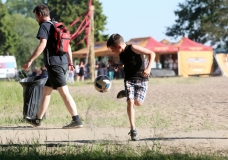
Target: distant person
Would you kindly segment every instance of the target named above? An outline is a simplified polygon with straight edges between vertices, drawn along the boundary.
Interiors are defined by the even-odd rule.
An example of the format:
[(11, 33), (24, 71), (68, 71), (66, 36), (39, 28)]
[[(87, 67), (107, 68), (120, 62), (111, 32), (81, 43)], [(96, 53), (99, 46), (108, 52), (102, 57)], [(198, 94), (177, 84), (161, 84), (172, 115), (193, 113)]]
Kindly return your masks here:
[(68, 78), (69, 82), (69, 83), (74, 84), (74, 71), (70, 70), (69, 72), (68, 70), (69, 80)]
[(178, 61), (179, 60), (175, 59), (173, 65), (173, 69), (176, 75), (178, 75)]
[(114, 67), (110, 65), (108, 65), (108, 70), (107, 68), (108, 72), (108, 75), (111, 81), (112, 80), (114, 79)]
[(165, 57), (164, 66), (164, 68), (168, 68), (169, 66), (169, 61), (168, 63), (169, 58), (167, 57)]
[(99, 77), (100, 75), (104, 75), (104, 67), (105, 65), (101, 60), (98, 67), (98, 73)]
[(170, 56), (168, 60), (168, 65), (169, 69), (173, 69), (173, 64), (174, 62), (171, 55)]
[(79, 75), (80, 67), (78, 63), (76, 63), (75, 69), (75, 73), (76, 81), (79, 81)]
[(85, 69), (84, 63), (85, 62), (81, 61), (79, 67), (79, 71), (78, 75), (79, 77), (79, 81), (84, 81)]
[[(127, 113), (129, 118), (130, 124), (130, 131), (129, 133), (132, 141), (138, 140), (138, 137), (135, 122), (135, 114), (134, 105), (138, 106), (142, 105), (146, 96), (148, 85), (148, 78), (150, 74), (152, 65), (154, 61), (155, 57), (155, 53), (150, 50), (147, 49), (136, 45), (126, 45), (122, 36), (118, 34), (114, 34), (109, 37), (109, 38), (107, 42), (107, 47), (111, 49), (115, 54), (119, 55), (119, 56), (121, 63), (119, 64), (115, 63), (113, 60), (109, 60), (109, 65), (111, 65), (115, 67), (116, 68), (124, 68), (125, 78), (124, 77), (124, 82), (125, 90), (120, 91), (117, 95), (117, 98), (121, 98), (126, 97), (127, 101)], [(146, 68), (144, 65), (144, 60), (143, 55), (147, 55), (149, 57), (148, 60), (148, 65)]]
[(95, 79), (98, 75), (98, 71), (99, 65), (97, 61), (96, 60), (95, 67)]
[(26, 121), (30, 124), (36, 127), (40, 126), (43, 117), (47, 109), (50, 102), (50, 97), (54, 88), (58, 91), (64, 102), (64, 103), (72, 118), (72, 122), (62, 128), (68, 129), (71, 128), (78, 128), (83, 126), (80, 118), (78, 114), (75, 102), (71, 95), (70, 95), (65, 76), (68, 70), (75, 70), (72, 61), (72, 55), (71, 46), (69, 45), (67, 54), (56, 54), (55, 52), (56, 48), (53, 44), (54, 30), (55, 32), (53, 25), (47, 21), (51, 21), (49, 8), (45, 5), (42, 4), (35, 7), (33, 11), (36, 19), (40, 26), (37, 36), (40, 42), (38, 46), (33, 53), (27, 62), (23, 65), (24, 70), (28, 70), (34, 60), (44, 51), (44, 63), (48, 73), (48, 78), (43, 89), (43, 94), (41, 103), (38, 114), (35, 119), (31, 119), (31, 117), (26, 117)]

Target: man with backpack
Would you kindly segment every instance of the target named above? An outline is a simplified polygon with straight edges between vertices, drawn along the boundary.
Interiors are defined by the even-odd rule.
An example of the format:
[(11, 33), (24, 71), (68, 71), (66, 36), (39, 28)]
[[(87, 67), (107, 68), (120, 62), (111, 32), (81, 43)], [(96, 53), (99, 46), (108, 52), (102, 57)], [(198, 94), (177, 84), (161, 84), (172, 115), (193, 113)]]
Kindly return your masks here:
[[(40, 108), (38, 113), (35, 119), (31, 119), (30, 117), (26, 117), (26, 121), (35, 127), (41, 126), (41, 121), (47, 109), (49, 104), (52, 91), (55, 89), (59, 92), (68, 110), (72, 117), (71, 123), (62, 127), (66, 129), (73, 128), (79, 128), (83, 126), (80, 118), (77, 111), (76, 105), (71, 95), (70, 95), (68, 87), (66, 81), (65, 75), (68, 69), (71, 70), (75, 70), (72, 61), (72, 54), (69, 38), (70, 38), (67, 29), (63, 25), (59, 26), (62, 28), (57, 28), (58, 26), (54, 24), (59, 24), (59, 23), (51, 21), (49, 8), (45, 5), (42, 4), (35, 7), (33, 11), (36, 19), (40, 26), (39, 30), (37, 34), (37, 38), (41, 41), (29, 59), (24, 65), (23, 68), (28, 71), (33, 61), (43, 52), (44, 54), (44, 64), (47, 69), (48, 73), (48, 78), (45, 85), (43, 89), (43, 94)], [(60, 32), (62, 36), (57, 37), (55, 32)]]

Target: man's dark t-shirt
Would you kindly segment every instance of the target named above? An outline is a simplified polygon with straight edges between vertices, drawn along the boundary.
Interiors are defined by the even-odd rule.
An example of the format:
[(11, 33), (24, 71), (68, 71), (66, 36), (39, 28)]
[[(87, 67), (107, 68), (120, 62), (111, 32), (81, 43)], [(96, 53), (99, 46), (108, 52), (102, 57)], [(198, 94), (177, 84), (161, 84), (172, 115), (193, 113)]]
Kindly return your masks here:
[(55, 30), (53, 25), (51, 23), (47, 22), (43, 22), (40, 26), (39, 30), (37, 34), (37, 38), (39, 39), (42, 38), (47, 39), (47, 43), (46, 47), (44, 51), (44, 63), (46, 67), (49, 66), (56, 65), (60, 66), (66, 64), (68, 64), (67, 54), (59, 55), (56, 53), (55, 52), (55, 48), (53, 44), (54, 30)]

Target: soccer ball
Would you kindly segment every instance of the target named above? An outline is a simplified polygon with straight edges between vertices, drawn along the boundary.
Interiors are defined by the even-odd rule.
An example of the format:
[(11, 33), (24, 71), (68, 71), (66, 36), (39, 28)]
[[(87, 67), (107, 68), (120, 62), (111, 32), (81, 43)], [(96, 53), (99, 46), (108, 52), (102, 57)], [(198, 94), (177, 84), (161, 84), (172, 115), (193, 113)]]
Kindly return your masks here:
[(101, 75), (97, 77), (94, 82), (94, 86), (96, 90), (103, 93), (103, 92), (107, 92), (111, 87), (111, 82), (108, 76), (104, 75)]

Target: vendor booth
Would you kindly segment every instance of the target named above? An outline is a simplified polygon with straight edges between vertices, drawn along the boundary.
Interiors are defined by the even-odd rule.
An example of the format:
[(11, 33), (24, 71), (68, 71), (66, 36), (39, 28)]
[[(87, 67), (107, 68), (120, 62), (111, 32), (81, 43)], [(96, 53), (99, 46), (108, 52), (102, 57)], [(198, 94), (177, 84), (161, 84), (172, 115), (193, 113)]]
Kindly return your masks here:
[(175, 44), (174, 45), (174, 46), (178, 46), (178, 63), (179, 69), (178, 74), (182, 76), (197, 75), (210, 74), (214, 71), (212, 70), (213, 64), (213, 50), (211, 46), (206, 46), (202, 44), (198, 43), (195, 42), (185, 37)]
[[(94, 43), (94, 47), (95, 57), (104, 56), (113, 56), (115, 55), (111, 50), (107, 48), (106, 43), (106, 41), (102, 41), (104, 42), (96, 42)], [(72, 52), (72, 57), (75, 58), (86, 58), (86, 57), (88, 53), (88, 49), (87, 47), (82, 49), (81, 49), (77, 51)]]
[(215, 58), (218, 64), (219, 68), (221, 71), (223, 76), (228, 77), (228, 54), (224, 52), (222, 53), (217, 53), (215, 54)]
[[(156, 53), (155, 63), (152, 68), (152, 71), (156, 69), (159, 70), (155, 73), (163, 73), (159, 75), (166, 76), (184, 76), (212, 74), (213, 70), (212, 68), (213, 64), (213, 50), (211, 46), (206, 46), (202, 44), (193, 41), (185, 37), (176, 43), (172, 43), (166, 40), (162, 40), (160, 43), (151, 37), (144, 37), (142, 38), (133, 38), (128, 41), (127, 44), (133, 44), (141, 46), (151, 50)], [(105, 57), (103, 56), (112, 57), (116, 61), (118, 61), (118, 55), (114, 54), (111, 50), (107, 48), (105, 40), (104, 42), (95, 42), (94, 47), (95, 57)], [(88, 52), (88, 48), (84, 48), (79, 50), (72, 53), (72, 58), (86, 58)], [(168, 72), (172, 71), (172, 74), (168, 73)]]
[(157, 41), (151, 37), (145, 37), (141, 38), (134, 38), (130, 40), (127, 44), (133, 44), (141, 46), (151, 50), (156, 54), (155, 62), (152, 67), (151, 74), (152, 76), (157, 77), (175, 76), (178, 74), (177, 71), (177, 66), (176, 68), (174, 64), (174, 68), (170, 66), (168, 66), (168, 61), (166, 60), (172, 59), (170, 58), (176, 59), (178, 50), (178, 47), (176, 46), (167, 45)]

